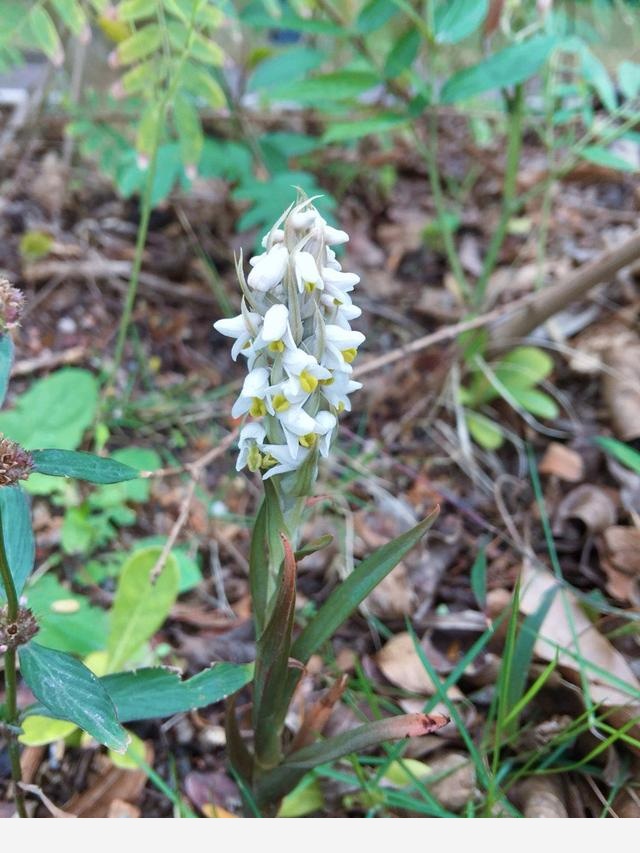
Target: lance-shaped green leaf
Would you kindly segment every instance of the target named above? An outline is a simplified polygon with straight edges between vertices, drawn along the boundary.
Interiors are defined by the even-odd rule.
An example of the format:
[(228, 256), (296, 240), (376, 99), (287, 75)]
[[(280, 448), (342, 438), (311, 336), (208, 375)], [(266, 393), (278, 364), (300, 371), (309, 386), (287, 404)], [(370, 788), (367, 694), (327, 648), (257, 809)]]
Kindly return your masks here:
[(333, 540), (333, 536), (330, 534), (326, 534), (316, 539), (310, 541), (299, 548), (295, 553), (295, 558), (297, 562), (310, 555), (330, 545)]
[(418, 542), (433, 523), (437, 517), (439, 511), (437, 507), (428, 517), (413, 528), (378, 549), (359, 563), (352, 573), (340, 584), (334, 590), (315, 616), (311, 620), (295, 642), (292, 649), (292, 656), (304, 663), (326, 642), (357, 607)]
[(256, 755), (261, 764), (271, 766), (278, 762), (280, 748), (280, 734), (288, 705), (286, 691), (296, 594), (296, 562), (291, 546), (285, 536), (281, 534), (284, 550), (283, 569), (270, 619), (257, 643), (254, 685), (253, 716)]
[(168, 717), (175, 714), (206, 707), (222, 700), (236, 692), (250, 681), (254, 665), (220, 662), (186, 680), (182, 680), (179, 672), (165, 667), (142, 668), (134, 671), (117, 673), (103, 677), (101, 682), (114, 703), (118, 718), (122, 722)]
[(236, 699), (232, 695), (226, 704), (225, 717), (225, 729), (227, 753), (231, 767), (243, 780), (248, 785), (252, 784), (254, 764), (253, 757), (243, 741), (238, 725), (236, 714)]
[(19, 648), (20, 669), (25, 681), (46, 711), (56, 718), (73, 722), (102, 744), (118, 752), (125, 752), (129, 742), (129, 737), (118, 721), (114, 704), (102, 683), (85, 665), (68, 654), (50, 649), (31, 642)]
[(384, 742), (426, 735), (435, 732), (449, 722), (449, 718), (440, 714), (413, 713), (389, 718), (365, 724), (354, 729), (303, 748), (287, 756), (281, 765), (263, 776), (258, 782), (257, 799), (259, 805), (277, 800), (292, 790), (306, 772), (312, 768), (379, 745)]
[(14, 348), (10, 335), (4, 334), (0, 336), (0, 405), (2, 405), (5, 399), (8, 387), (13, 359)]
[(179, 567), (175, 557), (169, 554), (160, 572), (155, 577), (155, 571), (163, 548), (153, 546), (135, 551), (123, 564), (111, 614), (111, 622), (108, 645), (108, 670), (112, 672), (120, 669), (154, 633), (162, 625), (177, 597), (179, 582)]
[(249, 561), (250, 588), (257, 636), (261, 636), (267, 617), (269, 598), (269, 578), (278, 576), (284, 553), (280, 534), (285, 532), (286, 528), (277, 493), (272, 482), (268, 480), (264, 483), (265, 495), (256, 516), (250, 548)]
[(446, 103), (454, 103), (471, 98), (489, 91), (521, 83), (535, 75), (560, 40), (556, 36), (538, 35), (520, 43), (510, 45), (479, 63), (456, 72), (445, 84), (441, 93), (441, 102)]
[(43, 449), (31, 451), (36, 472), (50, 476), (71, 477), (98, 484), (111, 484), (136, 479), (139, 475), (139, 471), (116, 460), (98, 456), (86, 452), (56, 449)]
[[(24, 588), (25, 583), (33, 568), (35, 557), (35, 540), (33, 534), (29, 499), (25, 492), (18, 486), (8, 486), (0, 488), (0, 518), (5, 554), (18, 597)], [(7, 598), (0, 580), (0, 600)]]

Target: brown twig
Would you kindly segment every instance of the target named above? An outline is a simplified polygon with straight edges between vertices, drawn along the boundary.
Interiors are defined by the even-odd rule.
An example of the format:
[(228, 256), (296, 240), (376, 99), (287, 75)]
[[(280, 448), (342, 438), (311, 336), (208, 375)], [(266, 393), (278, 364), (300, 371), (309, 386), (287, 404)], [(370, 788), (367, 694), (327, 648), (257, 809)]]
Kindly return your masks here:
[(490, 352), (497, 352), (507, 347), (515, 340), (521, 339), (537, 328), (554, 315), (585, 295), (595, 286), (609, 279), (617, 272), (640, 258), (640, 231), (635, 231), (631, 237), (620, 245), (604, 252), (596, 259), (581, 266), (565, 280), (530, 295), (519, 303), (512, 305), (504, 322), (495, 324), (490, 330)]

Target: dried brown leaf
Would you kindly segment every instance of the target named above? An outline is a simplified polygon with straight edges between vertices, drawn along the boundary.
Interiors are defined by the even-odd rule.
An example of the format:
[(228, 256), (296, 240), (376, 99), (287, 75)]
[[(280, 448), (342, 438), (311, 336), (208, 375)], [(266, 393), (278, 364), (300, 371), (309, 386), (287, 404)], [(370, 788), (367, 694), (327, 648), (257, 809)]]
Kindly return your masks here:
[(581, 456), (575, 451), (559, 443), (553, 442), (549, 444), (539, 466), (539, 470), (541, 474), (553, 475), (564, 481), (571, 482), (578, 482), (582, 480), (584, 476), (584, 464)]
[[(409, 691), (430, 696), (436, 692), (435, 686), (426, 671), (415, 649), (411, 636), (404, 632), (393, 636), (378, 653), (376, 659), (377, 664), (387, 679), (395, 685)], [(462, 699), (462, 693), (455, 685), (448, 689), (447, 695), (452, 699)]]

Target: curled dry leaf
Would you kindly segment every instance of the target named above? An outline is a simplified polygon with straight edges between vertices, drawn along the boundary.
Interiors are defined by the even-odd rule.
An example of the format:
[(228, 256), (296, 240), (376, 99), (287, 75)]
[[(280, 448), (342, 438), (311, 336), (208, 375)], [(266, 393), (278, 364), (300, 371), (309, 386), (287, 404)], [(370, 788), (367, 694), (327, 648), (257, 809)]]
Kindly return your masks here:
[[(580, 606), (574, 594), (568, 590), (561, 588), (556, 578), (546, 569), (535, 567), (527, 560), (522, 566), (522, 593), (520, 601), (520, 610), (528, 615), (537, 611), (547, 595), (555, 588), (555, 595), (544, 619), (535, 644), (535, 653), (544, 660), (553, 660), (557, 658), (564, 673), (574, 681), (578, 683), (580, 666), (576, 656), (582, 658), (582, 669), (590, 687), (591, 698), (594, 703), (602, 703), (607, 706), (625, 706), (629, 713), (636, 715), (640, 714), (640, 683), (622, 654), (616, 650), (606, 638), (599, 633)], [(615, 683), (609, 679), (609, 675), (615, 679)]]
[[(412, 637), (408, 633), (404, 632), (393, 636), (378, 653), (376, 657), (377, 665), (388, 680), (395, 685), (409, 691), (424, 695), (430, 696), (436, 693), (436, 688), (424, 667), (415, 649)], [(455, 700), (463, 699), (461, 691), (456, 686), (452, 686), (447, 693), (448, 697)]]
[(615, 598), (622, 601), (629, 601), (637, 605), (640, 601), (640, 530), (636, 528), (620, 526), (613, 526), (606, 530), (603, 537), (603, 551), (601, 564), (607, 576), (607, 591)]
[(527, 778), (519, 787), (517, 793), (523, 813), (526, 818), (565, 818), (569, 816), (564, 800), (561, 782), (555, 776), (534, 777)]
[(616, 508), (612, 499), (604, 489), (597, 486), (584, 484), (574, 489), (565, 496), (558, 506), (555, 514), (553, 528), (554, 534), (569, 538), (582, 540), (583, 531), (580, 527), (584, 525), (589, 533), (594, 534), (601, 532), (615, 523), (616, 517)]
[(584, 476), (584, 464), (581, 456), (575, 451), (557, 442), (553, 442), (549, 444), (539, 466), (539, 470), (541, 474), (553, 475), (564, 481), (571, 482), (580, 482)]
[(610, 347), (605, 357), (609, 371), (603, 374), (602, 381), (603, 394), (608, 406), (613, 427), (617, 436), (624, 441), (631, 441), (640, 437), (640, 339), (636, 338), (634, 343), (630, 345)]

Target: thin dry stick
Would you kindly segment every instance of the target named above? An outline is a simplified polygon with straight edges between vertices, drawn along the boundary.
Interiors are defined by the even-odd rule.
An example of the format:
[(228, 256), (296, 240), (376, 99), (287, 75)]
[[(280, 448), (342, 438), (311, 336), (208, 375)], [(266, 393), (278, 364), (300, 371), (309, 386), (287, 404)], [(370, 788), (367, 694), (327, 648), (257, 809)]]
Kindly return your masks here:
[(566, 280), (543, 290), (531, 293), (512, 303), (499, 307), (477, 317), (441, 329), (383, 355), (369, 359), (353, 372), (357, 378), (387, 366), (438, 343), (452, 339), (464, 332), (490, 325), (490, 352), (495, 353), (511, 345), (513, 341), (523, 338), (555, 314), (586, 294), (589, 290), (640, 258), (640, 231), (636, 231), (629, 239), (619, 246), (603, 253), (596, 259), (580, 267)]
[(581, 266), (564, 281), (531, 294), (525, 305), (516, 303), (512, 306), (505, 321), (491, 329), (490, 349), (492, 353), (506, 348), (515, 340), (526, 336), (554, 315), (585, 295), (593, 287), (609, 279), (620, 270), (636, 261), (640, 258), (640, 231), (635, 231), (631, 237), (620, 245), (603, 253), (595, 260)]

